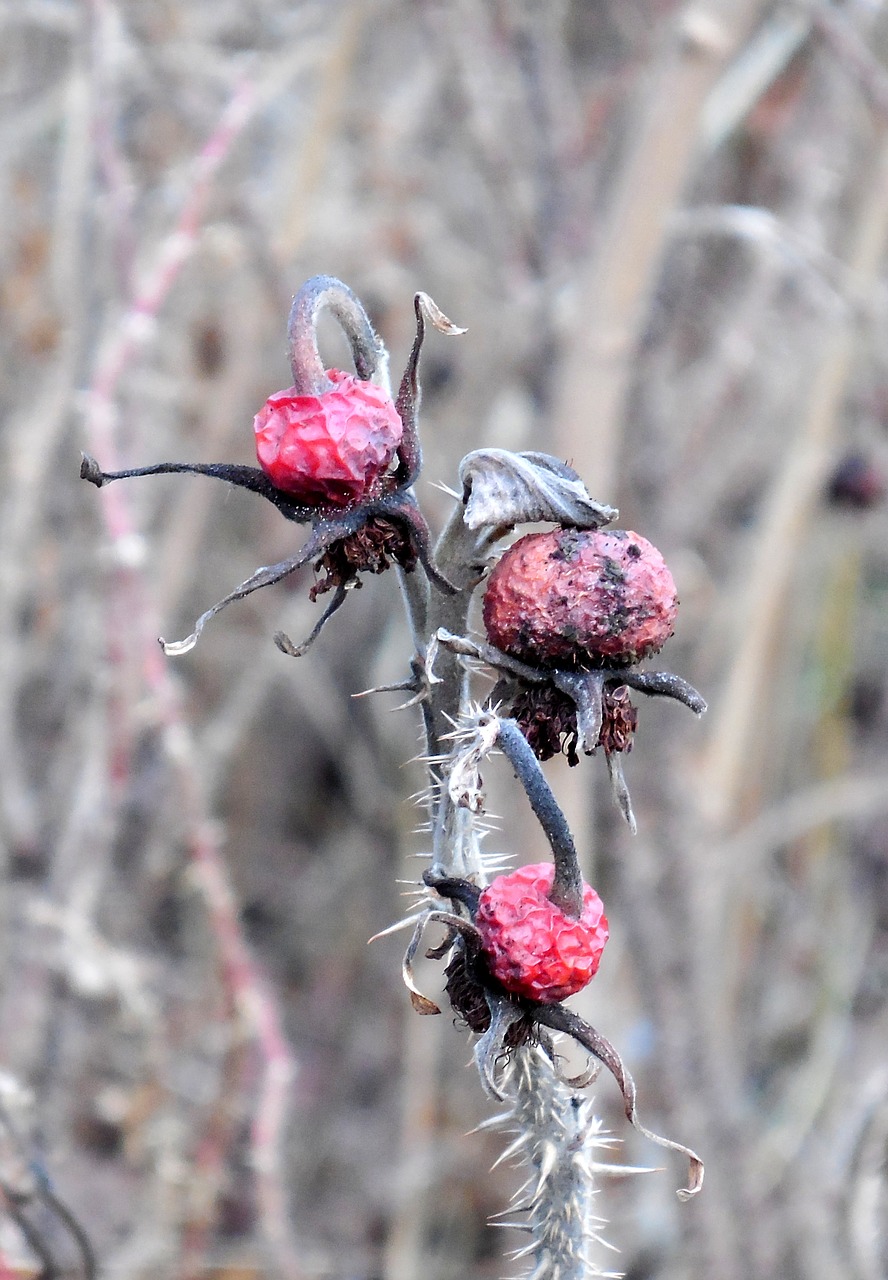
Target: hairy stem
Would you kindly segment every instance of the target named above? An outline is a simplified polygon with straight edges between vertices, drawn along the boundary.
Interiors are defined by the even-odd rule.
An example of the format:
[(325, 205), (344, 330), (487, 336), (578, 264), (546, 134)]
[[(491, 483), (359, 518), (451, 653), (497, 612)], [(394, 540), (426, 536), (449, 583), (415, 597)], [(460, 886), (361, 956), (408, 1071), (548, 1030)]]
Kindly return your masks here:
[(294, 387), (299, 394), (322, 395), (332, 387), (319, 352), (317, 338), (317, 323), (320, 314), (325, 308), (332, 313), (350, 343), (357, 377), (384, 387), (388, 387), (388, 352), (372, 326), (361, 302), (345, 284), (331, 276), (319, 275), (308, 280), (294, 297), (288, 321), (288, 343)]

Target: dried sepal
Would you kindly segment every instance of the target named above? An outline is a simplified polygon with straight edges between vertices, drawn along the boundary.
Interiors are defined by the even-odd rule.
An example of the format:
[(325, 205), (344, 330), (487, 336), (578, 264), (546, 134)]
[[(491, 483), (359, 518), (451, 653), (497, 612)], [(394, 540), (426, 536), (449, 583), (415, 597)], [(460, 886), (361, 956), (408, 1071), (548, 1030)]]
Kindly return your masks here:
[[(414, 931), (402, 962), (402, 976), (409, 993), (412, 1005), (415, 1011), (423, 1015), (432, 1015), (441, 1013), (440, 1007), (423, 994), (417, 985), (414, 977), (413, 964), (421, 943), (427, 924), (437, 922), (447, 926), (448, 934), (443, 948), (432, 948), (429, 954), (431, 958), (440, 958), (450, 946), (455, 935), (460, 934), (476, 943), (479, 931), (466, 919), (454, 913), (432, 909), (423, 912), (416, 920)], [(381, 937), (383, 933), (374, 936)]]
[(479, 1038), (474, 1047), (474, 1056), (484, 1091), (497, 1102), (506, 1102), (506, 1096), (497, 1081), (497, 1073), (504, 1063), (507, 1056), (504, 1051), (510, 1031), (514, 1024), (525, 1021), (525, 1013), (513, 1000), (488, 993), (487, 1000), (490, 1011), (490, 1023), (488, 1029)]
[(650, 696), (661, 696), (671, 698), (684, 704), (698, 716), (703, 715), (707, 709), (707, 703), (700, 693), (688, 682), (673, 673), (665, 672), (637, 671), (628, 670), (620, 673), (621, 682), (638, 691)]
[[(199, 617), (191, 634), (181, 641), (166, 642), (162, 637), (159, 641), (167, 656), (180, 656), (190, 651), (198, 641), (206, 624), (231, 603), (242, 599), (260, 589), (275, 584), (314, 559), (328, 546), (337, 539), (345, 537), (352, 532), (354, 521), (346, 517), (339, 521), (322, 522), (316, 525), (298, 554), (274, 565), (261, 567), (233, 591), (212, 606)], [(321, 622), (323, 623), (333, 610), (328, 610)]]
[(538, 759), (547, 760), (563, 749), (571, 766), (579, 763), (578, 746), (589, 756), (602, 746), (606, 757), (612, 794), (632, 833), (636, 831), (635, 819), (619, 753), (630, 750), (636, 723), (636, 711), (629, 700), (628, 689), (634, 689), (647, 695), (669, 697), (682, 703), (699, 716), (707, 709), (705, 700), (688, 682), (671, 673), (642, 671), (629, 667), (600, 666), (580, 671), (530, 665), (486, 642), (477, 642), (439, 627), (432, 641), (436, 649), (443, 648), (465, 659), (480, 661), (504, 675), (493, 690), (490, 701), (505, 707), (518, 724)]
[(171, 474), (184, 474), (199, 475), (220, 480), (235, 487), (256, 493), (272, 503), (284, 518), (297, 523), (310, 523), (319, 517), (319, 509), (296, 501), (293, 495), (277, 488), (261, 468), (245, 465), (221, 463), (191, 463), (167, 462), (109, 472), (103, 471), (95, 458), (82, 451), (80, 477), (99, 489), (116, 480)]
[(612, 794), (633, 836), (637, 833), (637, 826), (627, 782), (623, 771), (622, 762), (619, 754), (605, 750), (605, 757), (608, 771)]
[(413, 969), (413, 962), (419, 948), (427, 920), (428, 915), (424, 914), (417, 923), (402, 962), (402, 976), (404, 983), (408, 990), (413, 1010), (422, 1015), (435, 1015), (441, 1013), (440, 1007), (423, 994), (418, 987), (415, 981)]
[(399, 484), (411, 484), (417, 477), (421, 468), (421, 449), (417, 431), (417, 420), (420, 397), (418, 374), (419, 359), (424, 341), (427, 320), (441, 333), (452, 336), (464, 334), (466, 330), (454, 324), (440, 309), (427, 293), (419, 292), (414, 297), (414, 307), (416, 318), (416, 334), (395, 403), (403, 425), (403, 434), (398, 450), (399, 463), (398, 480)]
[(557, 458), (538, 452), (517, 453), (501, 449), (481, 449), (467, 454), (460, 463), (459, 473), (464, 495), (464, 522), (472, 530), (487, 528), (505, 531), (520, 523), (551, 522), (583, 529), (596, 529), (616, 519), (618, 510), (592, 499), (578, 473)]
[(637, 1113), (636, 1086), (618, 1051), (605, 1037), (570, 1010), (559, 1004), (539, 1006), (535, 1016), (538, 1021), (549, 1028), (569, 1035), (606, 1067), (617, 1083), (622, 1095), (625, 1114), (630, 1123), (640, 1134), (656, 1144), (685, 1156), (689, 1164), (689, 1177), (687, 1186), (677, 1191), (678, 1198), (688, 1200), (698, 1193), (703, 1184), (704, 1168), (702, 1160), (691, 1148), (655, 1133), (642, 1124)]
[(335, 594), (311, 632), (305, 640), (297, 645), (284, 631), (279, 631), (274, 634), (273, 640), (277, 648), (284, 654), (294, 657), (301, 657), (308, 651), (329, 619), (342, 605), (346, 600), (347, 588), (343, 585), (339, 585), (336, 590)]

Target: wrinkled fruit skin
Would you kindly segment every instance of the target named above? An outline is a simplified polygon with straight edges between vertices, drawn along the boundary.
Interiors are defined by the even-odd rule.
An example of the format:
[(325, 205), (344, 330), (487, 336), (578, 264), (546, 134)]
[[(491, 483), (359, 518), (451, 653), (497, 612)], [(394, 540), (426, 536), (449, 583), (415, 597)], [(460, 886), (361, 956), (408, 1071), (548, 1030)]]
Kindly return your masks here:
[(481, 895), (475, 920), (491, 972), (508, 992), (533, 1000), (551, 1004), (564, 999), (584, 988), (595, 974), (610, 931), (600, 898), (590, 886), (584, 884), (582, 916), (576, 920), (554, 905), (548, 897), (554, 877), (554, 864), (542, 863), (523, 867), (494, 881)]
[(672, 633), (678, 606), (675, 584), (662, 556), (652, 544), (632, 531), (558, 529), (527, 535), (506, 551), (491, 574), (484, 598), (483, 615), (488, 637), (498, 649), (533, 665), (569, 669), (632, 664), (658, 651)]
[(326, 371), (334, 387), (321, 395), (300, 395), (292, 388), (274, 394), (253, 419), (258, 462), (276, 487), (297, 497), (307, 505), (330, 505), (343, 507), (372, 497), (389, 469), (403, 432), (403, 424), (389, 396), (374, 384), (337, 370)]

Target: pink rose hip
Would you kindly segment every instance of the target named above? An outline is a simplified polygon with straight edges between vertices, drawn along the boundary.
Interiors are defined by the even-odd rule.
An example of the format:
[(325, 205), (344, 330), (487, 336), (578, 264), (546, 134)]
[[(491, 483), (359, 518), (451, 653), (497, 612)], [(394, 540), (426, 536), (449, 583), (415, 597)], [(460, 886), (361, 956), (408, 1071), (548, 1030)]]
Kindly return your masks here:
[(272, 395), (253, 420), (259, 464), (277, 488), (294, 495), (307, 505), (344, 506), (373, 497), (373, 491), (391, 467), (404, 427), (391, 398), (377, 385), (337, 370), (330, 370), (325, 374), (333, 386), (321, 394), (298, 394), (294, 387)]
[(632, 531), (559, 529), (524, 536), (505, 552), (490, 576), (483, 603), (483, 618), (491, 644), (528, 664), (579, 670), (598, 665), (627, 666), (657, 652), (672, 633), (679, 603), (673, 578), (660, 552), (648, 541)]
[(579, 918), (573, 917), (550, 900), (555, 868), (550, 862), (526, 866), (494, 880), (481, 894), (475, 922), (491, 972), (508, 992), (548, 1004), (563, 1000), (585, 987), (595, 974), (610, 931), (599, 895), (587, 884), (583, 884), (583, 908)]

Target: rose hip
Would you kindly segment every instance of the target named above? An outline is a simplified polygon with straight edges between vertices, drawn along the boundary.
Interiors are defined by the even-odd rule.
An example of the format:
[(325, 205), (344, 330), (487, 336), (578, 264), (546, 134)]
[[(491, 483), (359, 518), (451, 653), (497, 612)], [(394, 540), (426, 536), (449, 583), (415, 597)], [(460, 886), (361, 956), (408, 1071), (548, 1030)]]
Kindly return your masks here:
[(507, 550), (491, 573), (483, 602), (483, 617), (489, 639), (498, 649), (532, 665), (581, 670), (598, 665), (626, 666), (657, 652), (672, 633), (678, 605), (674, 580), (658, 549), (635, 532), (559, 528), (548, 532), (528, 534)]
[(390, 397), (377, 385), (337, 370), (328, 370), (327, 376), (334, 386), (321, 394), (298, 394), (293, 387), (272, 395), (253, 420), (259, 464), (277, 488), (296, 496), (305, 504), (343, 506), (369, 499), (390, 468), (403, 433), (403, 423)]
[(584, 988), (597, 971), (602, 952), (609, 935), (608, 924), (600, 898), (589, 885), (583, 885), (583, 909), (579, 918), (572, 917), (552, 902), (549, 896), (554, 879), (554, 865), (548, 862), (526, 866), (494, 880), (481, 894), (475, 921), (491, 971), (507, 991), (545, 1004), (562, 1000)]

